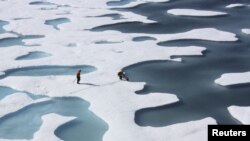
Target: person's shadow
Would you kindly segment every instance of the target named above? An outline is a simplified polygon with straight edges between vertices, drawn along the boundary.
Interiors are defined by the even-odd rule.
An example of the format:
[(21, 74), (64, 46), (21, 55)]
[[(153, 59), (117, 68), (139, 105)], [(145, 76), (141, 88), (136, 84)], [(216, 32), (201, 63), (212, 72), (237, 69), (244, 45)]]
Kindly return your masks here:
[(78, 84), (83, 85), (96, 86), (101, 86), (99, 85), (98, 85), (90, 83), (80, 83)]

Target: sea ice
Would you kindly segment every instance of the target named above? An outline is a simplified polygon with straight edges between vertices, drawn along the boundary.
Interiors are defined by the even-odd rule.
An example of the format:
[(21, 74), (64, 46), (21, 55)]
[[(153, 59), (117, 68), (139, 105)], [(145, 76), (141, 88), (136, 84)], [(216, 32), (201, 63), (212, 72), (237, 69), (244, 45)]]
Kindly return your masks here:
[(228, 107), (228, 109), (231, 114), (235, 119), (239, 120), (242, 124), (246, 124), (246, 125), (250, 124), (250, 107), (236, 106), (232, 106)]
[(246, 5), (239, 3), (233, 3), (235, 4), (230, 4), (225, 7), (227, 8), (231, 8), (242, 7)]
[(250, 34), (250, 29), (246, 28), (241, 30), (243, 31), (242, 32), (246, 34)]
[(215, 80), (215, 83), (219, 84), (223, 86), (234, 85), (239, 84), (243, 84), (250, 83), (250, 72), (245, 72), (243, 73), (228, 73), (224, 74), (219, 78)]
[(228, 14), (224, 12), (210, 11), (203, 10), (187, 9), (170, 9), (172, 10), (168, 10), (167, 13), (180, 16), (195, 16), (202, 17), (217, 16), (226, 15)]
[[(155, 34), (123, 33), (116, 31), (93, 32), (89, 29), (103, 25), (130, 22), (152, 23), (157, 21), (150, 20), (146, 17), (131, 12), (119, 11), (114, 12), (122, 16), (122, 19), (114, 20), (109, 17), (97, 17), (101, 15), (114, 13), (110, 6), (106, 5), (107, 0), (97, 0), (93, 1), (89, 0), (74, 1), (70, 0), (48, 0), (48, 2), (54, 3), (60, 5), (68, 5), (71, 7), (63, 7), (52, 10), (42, 10), (33, 5), (30, 5), (31, 0), (23, 0), (21, 1), (5, 1), (0, 4), (0, 19), (10, 22), (3, 27), (7, 31), (12, 31), (24, 35), (45, 35), (44, 38), (24, 40), (25, 44), (37, 44), (41, 46), (37, 47), (24, 47), (17, 45), (7, 48), (0, 48), (0, 60), (6, 60), (1, 62), (0, 71), (2, 72), (12, 69), (20, 69), (26, 67), (48, 66), (55, 65), (72, 66), (76, 65), (89, 64), (96, 67), (97, 71), (83, 75), (82, 85), (76, 85), (74, 81), (75, 77), (73, 72), (71, 76), (59, 76), (59, 75), (35, 77), (29, 76), (9, 76), (0, 80), (0, 85), (5, 86), (9, 86), (20, 91), (27, 91), (32, 93), (48, 95), (52, 97), (75, 96), (82, 98), (90, 102), (90, 109), (109, 124), (109, 129), (104, 137), (103, 141), (147, 141), (184, 140), (186, 137), (189, 140), (199, 140), (206, 141), (206, 136), (207, 124), (216, 124), (215, 120), (211, 118), (207, 118), (186, 123), (175, 124), (167, 127), (141, 127), (135, 124), (134, 120), (135, 112), (143, 108), (160, 106), (173, 103), (178, 101), (178, 97), (172, 94), (155, 93), (147, 95), (138, 95), (134, 92), (143, 89), (144, 83), (132, 83), (118, 80), (116, 73), (125, 66), (145, 61), (154, 60), (171, 60), (171, 56), (180, 55), (201, 55), (206, 48), (197, 46), (177, 47), (161, 47), (156, 44), (162, 41), (166, 41), (186, 39), (190, 39), (218, 41), (237, 41), (238, 39), (235, 34), (213, 28), (192, 29), (186, 32), (171, 34)], [(59, 140), (54, 134), (54, 131), (58, 126), (74, 119), (73, 117), (63, 117), (53, 114), (43, 116), (44, 122), (39, 131), (34, 135), (34, 140), (39, 141), (43, 141), (44, 139)], [(13, 97), (6, 97), (4, 101), (6, 107), (2, 115), (13, 112), (34, 102), (28, 97), (23, 94)], [(36, 60), (22, 61), (14, 60), (18, 56), (39, 50), (51, 54), (52, 56)], [(64, 13), (68, 10), (72, 14), (62, 15), (72, 21), (68, 23), (60, 25), (60, 30), (56, 30), (52, 27), (44, 24), (45, 21), (50, 19), (63, 18), (57, 13)], [(149, 2), (167, 2), (167, 0), (137, 0), (123, 7), (127, 7)], [(141, 36), (149, 36), (155, 39), (142, 42), (134, 42), (133, 39)], [(17, 100), (25, 102), (13, 108), (6, 106), (9, 102)], [(95, 44), (96, 41), (111, 41), (121, 41), (120, 43), (114, 44)], [(22, 18), (24, 17), (30, 17), (29, 19), (13, 20), (15, 18)], [(72, 48), (67, 47), (72, 43), (78, 46)], [(224, 14), (226, 13), (205, 13), (211, 15)], [(11, 34), (5, 34), (4, 37), (15, 36)]]
[(2, 33), (4, 34), (0, 34), (0, 40), (10, 38), (15, 38), (19, 37), (15, 34), (7, 33)]

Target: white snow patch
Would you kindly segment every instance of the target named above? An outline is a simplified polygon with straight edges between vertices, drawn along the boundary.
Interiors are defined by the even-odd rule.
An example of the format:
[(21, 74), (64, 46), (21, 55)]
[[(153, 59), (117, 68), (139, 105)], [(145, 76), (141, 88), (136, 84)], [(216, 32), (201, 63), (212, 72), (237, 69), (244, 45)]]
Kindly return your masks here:
[(250, 83), (250, 72), (245, 72), (243, 73), (228, 73), (224, 74), (219, 78), (215, 80), (215, 83), (219, 84), (223, 86), (233, 85), (238, 84), (243, 84)]
[(246, 5), (239, 3), (233, 3), (235, 4), (230, 4), (225, 7), (227, 8), (231, 8), (242, 7)]
[(13, 38), (18, 37), (16, 34), (6, 33), (2, 33), (4, 34), (0, 34), (0, 40), (3, 39), (9, 38)]
[(226, 15), (228, 14), (224, 12), (210, 11), (203, 10), (187, 9), (170, 9), (172, 10), (168, 10), (167, 13), (180, 16), (197, 16), (201, 17), (214, 16)]
[(47, 98), (40, 99), (38, 100), (34, 100), (30, 98), (27, 94), (23, 93), (16, 93), (12, 94), (8, 96), (7, 96), (0, 101), (0, 108), (1, 106), (0, 114), (0, 118), (8, 114), (13, 113), (23, 108), (32, 104), (33, 104), (46, 101), (50, 100)]
[(215, 28), (203, 28), (199, 29), (195, 29), (182, 33), (170, 34), (158, 35), (154, 38), (157, 38), (159, 42), (160, 41), (168, 41), (172, 40), (189, 39), (198, 39), (202, 40), (219, 41), (236, 41), (239, 39), (236, 36), (236, 34), (224, 31), (219, 30)]
[(247, 29), (242, 29), (242, 32), (246, 34), (250, 34), (250, 29), (246, 28)]
[(242, 124), (246, 124), (246, 125), (250, 124), (250, 109), (249, 105), (248, 107), (235, 106), (232, 106), (228, 107), (228, 109), (230, 113), (235, 119), (239, 120)]

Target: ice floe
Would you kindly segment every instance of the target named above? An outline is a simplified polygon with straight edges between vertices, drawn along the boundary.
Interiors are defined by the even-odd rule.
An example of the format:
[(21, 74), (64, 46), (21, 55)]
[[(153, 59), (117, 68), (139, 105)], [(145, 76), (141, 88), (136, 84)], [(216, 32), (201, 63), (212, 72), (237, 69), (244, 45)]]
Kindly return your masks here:
[(172, 10), (168, 10), (167, 13), (180, 16), (195, 16), (202, 17), (213, 16), (217, 16), (226, 15), (228, 14), (224, 12), (210, 11), (203, 10), (187, 9), (170, 9)]
[(166, 35), (158, 35), (154, 38), (157, 38), (159, 42), (160, 41), (169, 41), (173, 40), (188, 39), (195, 39), (215, 41), (236, 41), (239, 39), (236, 36), (236, 34), (224, 31), (219, 30), (214, 28), (203, 28), (199, 29), (194, 29), (186, 32), (173, 34)]
[(228, 73), (224, 74), (219, 78), (215, 80), (215, 83), (219, 84), (223, 86), (234, 85), (239, 84), (243, 84), (250, 83), (250, 72), (245, 72), (243, 73)]
[(230, 4), (225, 7), (227, 8), (231, 8), (242, 7), (246, 5), (239, 3), (233, 3), (235, 4)]
[(250, 29), (246, 28), (241, 30), (243, 31), (242, 32), (246, 34), (250, 34)]
[(239, 120), (242, 124), (246, 124), (246, 125), (250, 124), (250, 107), (235, 106), (232, 106), (228, 107), (228, 109), (231, 114), (235, 119)]

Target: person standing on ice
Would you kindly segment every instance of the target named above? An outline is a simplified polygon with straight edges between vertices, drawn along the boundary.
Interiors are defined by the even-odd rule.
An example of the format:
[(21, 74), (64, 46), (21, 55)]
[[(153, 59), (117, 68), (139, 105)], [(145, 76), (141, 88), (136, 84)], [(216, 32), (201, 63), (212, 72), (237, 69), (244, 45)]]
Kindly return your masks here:
[(80, 84), (81, 74), (81, 70), (78, 70), (76, 74), (77, 84)]
[(119, 71), (117, 75), (118, 75), (119, 79), (122, 80), (124, 79), (128, 81), (129, 80), (124, 71), (120, 70), (122, 71)]

